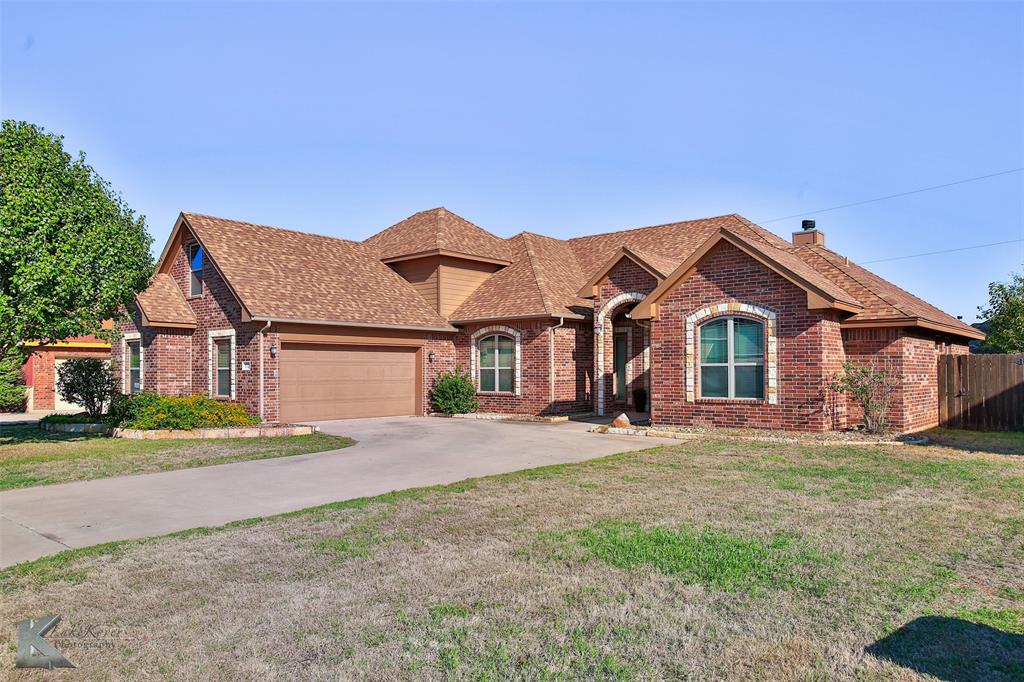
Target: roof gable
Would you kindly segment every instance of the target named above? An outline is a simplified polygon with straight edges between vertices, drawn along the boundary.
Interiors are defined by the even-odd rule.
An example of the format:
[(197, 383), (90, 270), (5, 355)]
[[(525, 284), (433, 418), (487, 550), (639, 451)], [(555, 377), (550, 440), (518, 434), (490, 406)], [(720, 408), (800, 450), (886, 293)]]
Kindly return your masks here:
[(659, 283), (678, 267), (680, 261), (677, 259), (624, 246), (618, 249), (586, 282), (577, 293), (578, 297), (591, 298), (597, 296), (597, 285), (624, 259), (628, 259), (653, 276)]
[(194, 329), (198, 324), (193, 311), (186, 301), (179, 287), (170, 275), (164, 272), (158, 272), (151, 279), (146, 289), (138, 294), (135, 299), (141, 315), (143, 325), (151, 326)]
[(443, 207), (439, 207), (415, 214), (365, 240), (363, 244), (382, 261), (389, 261), (438, 254), (474, 258), (505, 265), (511, 262), (512, 250), (507, 242)]
[(809, 308), (833, 308), (848, 312), (855, 312), (863, 309), (862, 304), (844, 290), (821, 275), (792, 253), (744, 238), (729, 230), (723, 228), (711, 236), (654, 289), (631, 313), (634, 318), (644, 319), (657, 316), (657, 304), (676, 287), (690, 277), (699, 264), (715, 246), (722, 242), (730, 244), (807, 292)]

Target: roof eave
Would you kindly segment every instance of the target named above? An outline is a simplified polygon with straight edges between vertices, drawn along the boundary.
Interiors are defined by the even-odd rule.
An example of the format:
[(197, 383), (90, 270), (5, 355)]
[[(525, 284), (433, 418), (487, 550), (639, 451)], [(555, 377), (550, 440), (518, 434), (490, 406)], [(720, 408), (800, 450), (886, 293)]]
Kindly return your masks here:
[(581, 314), (565, 312), (567, 313), (542, 313), (519, 315), (493, 315), (481, 317), (456, 319), (450, 320), (451, 324), (457, 324), (461, 325), (474, 323), (507, 320), (548, 319), (559, 319), (561, 318), (579, 320), (584, 320), (588, 318)]
[(359, 328), (388, 329), (411, 331), (428, 331), (452, 333), (459, 331), (450, 325), (408, 325), (384, 323), (373, 323), (353, 321), (317, 319), (307, 319), (291, 318), (263, 315), (253, 315), (251, 320), (261, 322), (320, 325)]
[(854, 328), (903, 327), (918, 327), (956, 336), (978, 340), (984, 340), (988, 337), (984, 332), (971, 328), (965, 328), (932, 321), (917, 317), (900, 317), (898, 318), (882, 318), (866, 320), (848, 320), (841, 322), (840, 326), (847, 329)]
[(431, 256), (444, 256), (487, 263), (504, 266), (509, 266), (512, 262), (508, 260), (437, 248), (403, 255), (386, 257), (380, 259), (383, 263), (387, 264)]

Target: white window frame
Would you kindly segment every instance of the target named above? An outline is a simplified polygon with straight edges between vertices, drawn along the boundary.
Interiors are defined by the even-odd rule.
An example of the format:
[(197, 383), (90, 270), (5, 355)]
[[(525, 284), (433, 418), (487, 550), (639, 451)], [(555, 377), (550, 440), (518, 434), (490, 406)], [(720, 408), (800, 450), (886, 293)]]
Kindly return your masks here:
[(144, 372), (144, 350), (140, 332), (128, 332), (123, 335), (122, 340), (122, 391), (124, 394), (131, 395), (131, 374), (129, 342), (138, 342), (139, 346), (139, 356), (140, 392), (145, 391)]
[[(189, 268), (189, 298), (195, 298), (203, 296), (205, 289), (205, 281), (204, 277), (205, 271), (205, 251), (200, 243), (194, 242), (187, 247), (187, 256)], [(197, 271), (192, 268), (192, 264), (195, 250), (201, 250), (203, 253), (203, 259), (202, 266), (199, 270), (199, 275), (195, 276)], [(199, 293), (194, 293), (192, 287), (194, 276), (199, 282)]]
[[(723, 363), (703, 362), (698, 354), (700, 395), (702, 399), (713, 400), (738, 400), (760, 402), (765, 401), (765, 372), (762, 371), (761, 397), (741, 396), (735, 396), (735, 367), (765, 367), (767, 363), (766, 325), (763, 321), (743, 316), (719, 316), (702, 322), (698, 329), (700, 336), (706, 326), (725, 320), (727, 324), (727, 361)], [(735, 323), (738, 319), (760, 325), (762, 340), (762, 354), (758, 360), (750, 362), (736, 362), (734, 352), (734, 331)], [(703, 367), (727, 367), (727, 396), (705, 396), (703, 389)], [(698, 336), (698, 353), (702, 347)]]
[[(209, 330), (208, 335), (208, 397), (235, 400), (236, 396), (237, 373), (236, 362), (236, 334), (234, 329), (223, 329), (219, 330)], [(229, 396), (217, 395), (216, 388), (216, 340), (230, 339), (231, 384)]]
[[(470, 374), (478, 392), (487, 395), (521, 396), (522, 392), (522, 352), (522, 332), (506, 325), (491, 325), (480, 329), (473, 333), (470, 338), (471, 345), (470, 350)], [(480, 391), (479, 378), (479, 341), (483, 338), (495, 335), (500, 335), (512, 338), (514, 343), (513, 392), (500, 392)]]
[[(495, 367), (485, 367), (478, 363), (477, 369), (477, 380), (478, 392), (482, 393), (505, 394), (514, 394), (516, 385), (516, 340), (513, 336), (499, 332), (495, 332), (480, 337), (476, 342), (478, 357), (481, 355), (479, 349), (484, 342), (490, 339), (495, 339)], [(500, 362), (501, 356), (498, 350), (498, 341), (501, 337), (512, 342), (513, 350), (513, 355), (508, 366), (502, 366)], [(512, 388), (508, 390), (500, 390), (500, 370), (510, 370), (512, 374)], [(491, 391), (486, 391), (480, 388), (482, 384), (482, 376), (485, 371), (493, 371), (495, 389)]]

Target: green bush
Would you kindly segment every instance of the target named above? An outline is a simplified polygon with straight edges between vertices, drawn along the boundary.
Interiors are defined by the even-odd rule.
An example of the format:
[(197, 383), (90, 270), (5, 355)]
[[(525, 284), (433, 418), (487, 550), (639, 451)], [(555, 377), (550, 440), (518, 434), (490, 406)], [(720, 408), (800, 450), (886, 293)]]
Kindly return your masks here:
[(151, 430), (162, 429), (184, 429), (249, 426), (259, 423), (259, 419), (247, 414), (242, 404), (215, 400), (198, 395), (185, 397), (163, 396), (147, 392), (127, 396), (116, 396), (107, 415), (107, 423), (124, 428)]
[(88, 423), (90, 424), (99, 422), (99, 420), (90, 416), (84, 412), (77, 414), (51, 414), (44, 417), (39, 422), (43, 424), (77, 424)]
[(24, 409), (26, 390), (23, 384), (21, 373), (22, 357), (20, 353), (12, 352), (0, 359), (0, 412), (18, 412)]
[(57, 392), (67, 402), (82, 405), (89, 416), (97, 420), (101, 417), (104, 407), (116, 392), (116, 382), (108, 362), (94, 358), (76, 358), (65, 361), (58, 369)]
[(448, 415), (474, 412), (478, 408), (479, 404), (476, 398), (476, 388), (470, 376), (459, 368), (451, 372), (444, 372), (438, 376), (430, 395), (431, 402), (437, 412)]

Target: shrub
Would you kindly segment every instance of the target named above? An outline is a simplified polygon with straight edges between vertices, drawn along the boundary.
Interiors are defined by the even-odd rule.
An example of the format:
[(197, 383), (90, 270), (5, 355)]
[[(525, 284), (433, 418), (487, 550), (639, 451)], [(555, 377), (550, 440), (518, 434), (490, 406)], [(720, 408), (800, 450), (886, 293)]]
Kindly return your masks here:
[(252, 426), (261, 420), (247, 414), (241, 403), (218, 401), (199, 395), (184, 397), (164, 396), (146, 392), (129, 396), (120, 396), (115, 399), (108, 414), (108, 423), (125, 428), (149, 430), (164, 429), (184, 429)]
[(24, 409), (26, 390), (22, 380), (21, 371), (22, 357), (20, 353), (12, 352), (0, 359), (0, 412), (16, 412)]
[(108, 362), (93, 358), (76, 358), (65, 362), (58, 368), (57, 391), (65, 401), (82, 405), (89, 416), (98, 420), (108, 402), (116, 392), (116, 383)]
[(44, 417), (39, 421), (43, 424), (69, 424), (96, 423), (98, 420), (80, 412), (79, 414), (51, 414)]
[(438, 376), (430, 395), (432, 405), (439, 412), (446, 415), (471, 413), (476, 410), (479, 404), (476, 398), (476, 388), (470, 376), (460, 368), (456, 368), (453, 372), (444, 372)]
[(844, 363), (842, 372), (834, 375), (831, 384), (831, 389), (837, 393), (848, 393), (862, 410), (862, 426), (868, 433), (877, 434), (886, 431), (888, 424), (887, 412), (892, 400), (892, 396), (903, 377), (892, 370), (891, 363), (887, 358), (879, 367), (878, 361), (873, 359), (870, 366), (860, 366), (850, 362)]
[(647, 407), (648, 394), (645, 388), (640, 387), (633, 390), (634, 408), (639, 412), (645, 412)]

